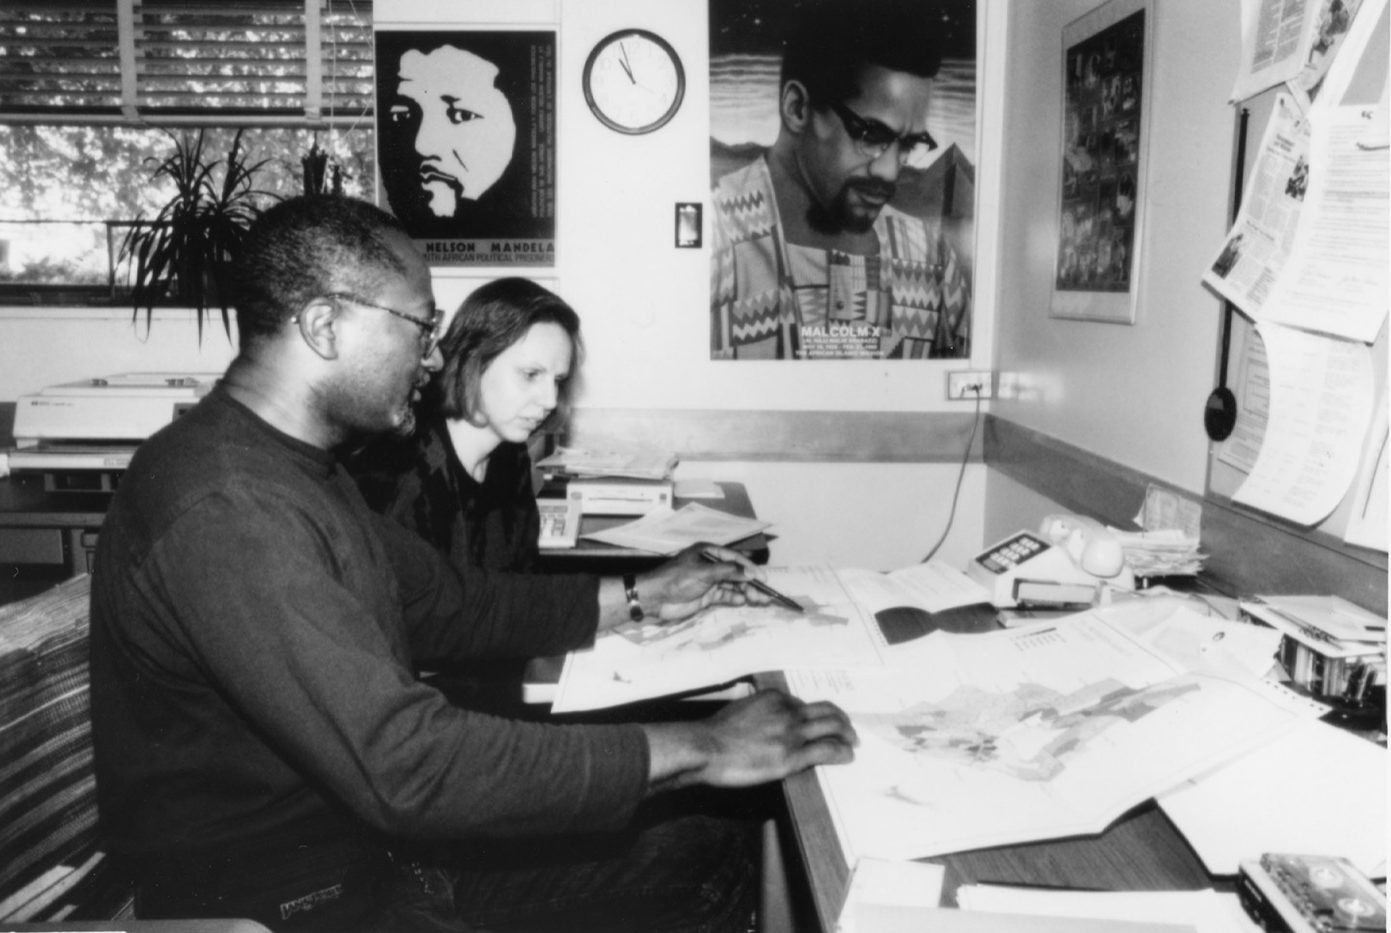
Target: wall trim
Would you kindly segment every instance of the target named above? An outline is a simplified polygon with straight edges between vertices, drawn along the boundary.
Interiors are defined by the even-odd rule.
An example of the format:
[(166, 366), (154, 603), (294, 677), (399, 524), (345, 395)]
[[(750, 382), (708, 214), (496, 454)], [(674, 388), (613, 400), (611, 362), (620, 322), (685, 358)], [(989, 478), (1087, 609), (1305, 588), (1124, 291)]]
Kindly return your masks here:
[[(1235, 504), (1227, 496), (1203, 495), (1202, 549), (1208, 555), (1202, 578), (1230, 596), (1246, 596), (1261, 593), (1336, 593), (1383, 616), (1387, 611), (1387, 554), (1354, 546), (1324, 532), (1310, 530)], [(1088, 514), (1119, 527), (1130, 527), (1150, 483), (1194, 499), (1194, 494), (1135, 470), (1005, 419), (991, 415), (985, 425), (984, 455), (987, 466), (1073, 511)]]
[[(847, 411), (588, 409), (573, 410), (562, 444), (600, 449), (631, 446), (636, 440), (655, 449), (675, 451), (686, 461), (875, 462), (891, 463), (960, 462), (975, 419), (974, 412), (903, 412)], [(982, 460), (983, 423), (971, 443), (970, 460)]]
[[(834, 411), (600, 409), (575, 409), (563, 443), (596, 448), (630, 446), (635, 438), (656, 449), (676, 451), (686, 461), (806, 462), (811, 463), (911, 463), (960, 462), (975, 417), (973, 413)], [(1387, 613), (1387, 554), (1353, 546), (1323, 532), (1311, 531), (1235, 504), (1228, 497), (1209, 494), (1203, 497), (1202, 545), (1208, 556), (1203, 577), (1220, 590), (1238, 596), (1259, 593), (1338, 593), (1378, 613)], [(980, 462), (1068, 509), (1128, 528), (1149, 484), (1154, 484), (1194, 499), (1191, 492), (998, 416), (986, 414), (972, 441), (969, 461)], [(0, 401), (0, 440), (9, 445), (15, 403)]]

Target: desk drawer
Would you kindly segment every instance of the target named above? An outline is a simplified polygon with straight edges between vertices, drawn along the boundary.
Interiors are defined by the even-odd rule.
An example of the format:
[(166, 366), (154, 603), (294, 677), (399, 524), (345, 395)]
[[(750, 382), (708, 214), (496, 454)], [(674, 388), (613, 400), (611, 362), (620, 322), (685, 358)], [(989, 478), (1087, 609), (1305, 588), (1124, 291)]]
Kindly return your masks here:
[(54, 528), (2, 528), (0, 532), (0, 565), (66, 565), (67, 561), (63, 529)]

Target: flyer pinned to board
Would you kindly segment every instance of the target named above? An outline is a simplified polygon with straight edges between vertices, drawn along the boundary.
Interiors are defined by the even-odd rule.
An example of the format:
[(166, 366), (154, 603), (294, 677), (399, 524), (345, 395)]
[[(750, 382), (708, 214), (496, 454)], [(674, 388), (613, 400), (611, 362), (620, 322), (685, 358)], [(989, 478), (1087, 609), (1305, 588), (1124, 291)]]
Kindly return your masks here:
[(1235, 501), (1310, 527), (1325, 519), (1346, 495), (1357, 472), (1373, 406), (1373, 366), (1371, 349), (1360, 343), (1335, 339), (1277, 325), (1261, 324), (1257, 330), (1265, 346), (1270, 381), (1267, 424), (1259, 455), (1248, 477), (1232, 497)]

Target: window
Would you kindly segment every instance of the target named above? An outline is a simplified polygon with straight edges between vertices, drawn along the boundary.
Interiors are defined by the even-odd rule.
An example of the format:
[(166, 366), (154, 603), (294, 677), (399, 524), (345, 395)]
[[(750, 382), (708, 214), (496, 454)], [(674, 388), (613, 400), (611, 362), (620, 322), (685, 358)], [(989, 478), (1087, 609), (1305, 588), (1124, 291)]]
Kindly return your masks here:
[(373, 185), (371, 6), (363, 0), (234, 0), (203, 4), (168, 0), (40, 0), (0, 7), (0, 300), (8, 303), (98, 301), (120, 297), (115, 261), (128, 222), (155, 214), (168, 193), (150, 182), (151, 168), (173, 148), (173, 136), (206, 128), (208, 153), (224, 156), (239, 128), (251, 163), (264, 162), (255, 186), (281, 197), (303, 191), (303, 158), (316, 145), (347, 193), (369, 196)]

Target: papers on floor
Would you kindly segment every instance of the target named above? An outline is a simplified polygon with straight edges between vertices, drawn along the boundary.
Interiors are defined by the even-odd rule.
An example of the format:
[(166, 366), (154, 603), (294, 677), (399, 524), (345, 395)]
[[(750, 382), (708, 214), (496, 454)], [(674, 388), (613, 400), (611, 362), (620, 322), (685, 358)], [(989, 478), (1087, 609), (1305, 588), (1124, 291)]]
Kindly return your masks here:
[(1219, 621), (1157, 600), (1089, 611), (1058, 625), (1048, 624), (966, 636), (937, 632), (892, 650), (912, 662), (879, 670), (787, 671), (791, 690), (806, 700), (832, 700), (848, 712), (862, 740), (853, 764), (816, 769), (846, 857), (919, 858), (978, 848), (1101, 831), (1126, 809), (1279, 736), (1301, 719), (1320, 716), (1327, 708), (1263, 678), (1279, 634), (1243, 623)]
[[(1166, 892), (1100, 892), (1038, 889), (988, 885), (964, 885), (957, 890), (958, 905), (967, 912), (986, 911), (1001, 914), (1095, 919), (1119, 922), (1168, 924), (1202, 933), (1257, 933), (1262, 929), (1247, 917), (1237, 895), (1210, 890)], [(1026, 924), (1018, 929), (1034, 929)]]
[(1345, 857), (1371, 878), (1386, 875), (1387, 777), (1387, 749), (1320, 721), (1307, 721), (1283, 736), (1213, 772), (1192, 779), (1157, 797), (1159, 805), (1192, 846), (1211, 874), (1236, 875), (1239, 862), (1269, 852), (1287, 852)]
[(726, 546), (767, 529), (771, 523), (729, 513), (692, 502), (677, 510), (666, 507), (656, 508), (636, 520), (610, 529), (584, 534), (585, 538), (623, 547), (671, 555), (692, 544), (703, 542)]
[(769, 569), (768, 583), (806, 608), (803, 614), (779, 607), (717, 607), (680, 623), (627, 625), (600, 635), (593, 647), (567, 654), (553, 706), (554, 712), (568, 712), (606, 707), (705, 688), (757, 673), (791, 667), (883, 666), (884, 639), (873, 619), (852, 596), (838, 572), (824, 567)]

